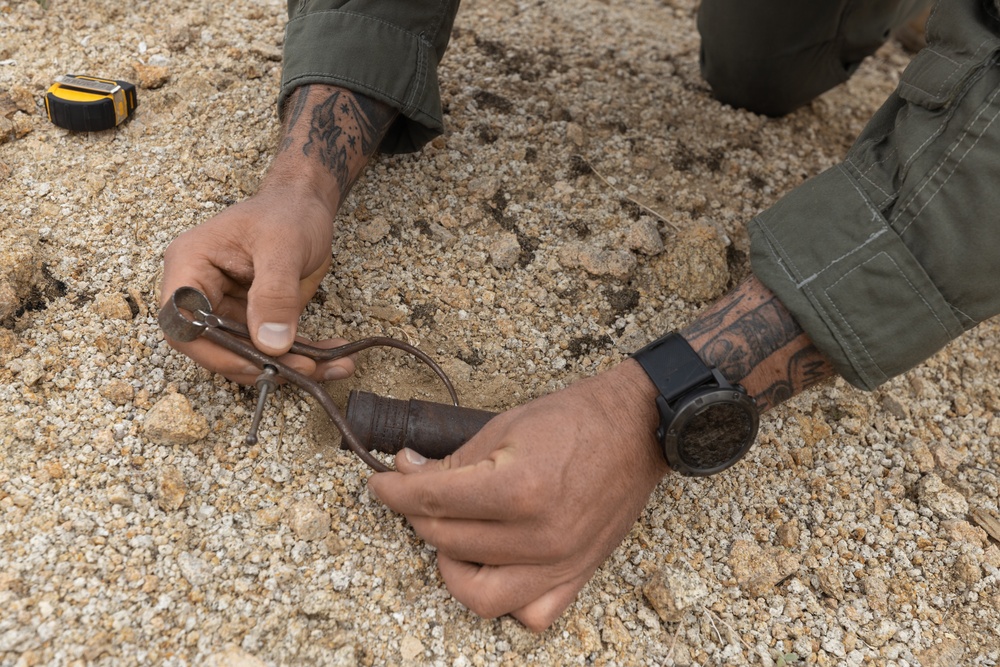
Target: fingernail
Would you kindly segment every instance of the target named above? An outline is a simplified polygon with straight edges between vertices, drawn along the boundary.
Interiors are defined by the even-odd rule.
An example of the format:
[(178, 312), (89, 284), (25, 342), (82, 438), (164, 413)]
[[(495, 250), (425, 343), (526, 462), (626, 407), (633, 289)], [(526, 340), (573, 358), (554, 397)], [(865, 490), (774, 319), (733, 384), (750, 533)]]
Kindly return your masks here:
[(403, 452), (408, 462), (415, 465), (422, 465), (426, 463), (427, 459), (423, 456), (417, 452), (408, 448), (404, 448)]
[(257, 337), (259, 342), (269, 347), (281, 349), (290, 346), (292, 341), (291, 327), (283, 323), (272, 323), (268, 322), (260, 325), (257, 332)]
[(351, 373), (346, 369), (340, 366), (333, 366), (325, 371), (323, 378), (326, 380), (342, 380), (350, 377)]

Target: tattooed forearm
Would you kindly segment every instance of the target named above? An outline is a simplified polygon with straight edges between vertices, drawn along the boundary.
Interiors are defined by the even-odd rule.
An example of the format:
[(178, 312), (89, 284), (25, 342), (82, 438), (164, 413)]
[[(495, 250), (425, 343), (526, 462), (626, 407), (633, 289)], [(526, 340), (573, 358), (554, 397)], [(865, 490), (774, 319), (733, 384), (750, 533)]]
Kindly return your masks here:
[(328, 199), (333, 210), (339, 209), (351, 187), (377, 149), (398, 112), (387, 104), (336, 86), (321, 84), (309, 84), (298, 87), (289, 98), (283, 114), (282, 140), (270, 173), (282, 175), (276, 181), (307, 184)]
[(773, 350), (781, 348), (803, 333), (801, 329), (775, 299), (773, 298), (744, 314), (717, 333), (716, 337), (706, 345), (705, 353), (714, 358), (718, 358), (717, 365), (723, 372), (743, 377), (767, 358)]
[(757, 401), (762, 410), (769, 409), (835, 373), (832, 365), (815, 347), (799, 325), (774, 295), (755, 278), (750, 278), (681, 332), (703, 359), (717, 367), (728, 379), (740, 382)]
[[(760, 411), (765, 411), (774, 407), (795, 395), (834, 375), (834, 369), (827, 359), (811, 344), (804, 344), (799, 340), (801, 347), (790, 355), (783, 371), (770, 374), (762, 373), (761, 376), (769, 376), (770, 383), (755, 392), (755, 397)], [(777, 362), (784, 354), (777, 354)], [(781, 368), (780, 363), (777, 368)]]
[(342, 193), (346, 193), (353, 180), (349, 165), (361, 158), (366, 158), (373, 153), (395, 114), (386, 111), (383, 106), (346, 91), (334, 90), (327, 98), (313, 108), (308, 138), (302, 149), (304, 155), (317, 158), (337, 180)]

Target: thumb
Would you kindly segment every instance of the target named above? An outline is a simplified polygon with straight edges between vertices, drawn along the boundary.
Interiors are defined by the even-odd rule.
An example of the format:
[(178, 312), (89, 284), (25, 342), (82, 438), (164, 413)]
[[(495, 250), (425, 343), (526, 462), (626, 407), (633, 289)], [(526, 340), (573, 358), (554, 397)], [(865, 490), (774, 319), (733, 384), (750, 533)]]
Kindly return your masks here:
[(299, 317), (301, 313), (299, 289), (299, 270), (293, 266), (264, 264), (256, 271), (253, 283), (248, 293), (247, 322), (255, 346), (263, 352), (275, 356), (286, 353), (294, 341)]
[(429, 459), (411, 448), (402, 448), (395, 456), (395, 467), (398, 472), (405, 474), (444, 470), (448, 469), (450, 461), (447, 459), (443, 460)]

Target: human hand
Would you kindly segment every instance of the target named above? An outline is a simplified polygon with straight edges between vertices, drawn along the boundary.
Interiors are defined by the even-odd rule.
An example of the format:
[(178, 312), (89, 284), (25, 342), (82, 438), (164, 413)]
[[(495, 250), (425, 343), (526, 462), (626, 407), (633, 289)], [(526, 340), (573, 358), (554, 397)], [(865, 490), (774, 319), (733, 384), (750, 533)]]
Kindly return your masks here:
[(437, 548), (439, 570), (451, 594), (475, 613), (490, 618), (509, 613), (535, 633), (550, 627), (630, 530), (660, 478), (669, 471), (654, 437), (658, 419), (654, 403), (656, 389), (635, 361), (628, 360), (612, 370), (498, 415), (462, 448), (443, 460), (426, 460), (408, 449), (396, 455), (396, 472), (377, 473), (369, 479), (369, 489), (390, 508), (405, 515), (420, 537)]
[[(331, 266), (332, 221), (335, 213), (323, 199), (286, 183), (282, 186), (263, 187), (255, 196), (235, 205), (199, 226), (179, 235), (165, 251), (161, 296), (163, 303), (181, 286), (192, 286), (205, 293), (217, 314), (247, 323), (255, 346), (302, 373), (319, 380), (343, 379), (354, 372), (354, 362), (348, 358), (319, 363), (299, 355), (286, 354), (295, 337), (299, 316)], [(252, 384), (261, 371), (248, 361), (203, 339), (185, 343), (169, 340), (170, 344), (206, 368), (241, 384)], [(313, 343), (319, 346), (330, 347), (346, 341), (336, 339)]]

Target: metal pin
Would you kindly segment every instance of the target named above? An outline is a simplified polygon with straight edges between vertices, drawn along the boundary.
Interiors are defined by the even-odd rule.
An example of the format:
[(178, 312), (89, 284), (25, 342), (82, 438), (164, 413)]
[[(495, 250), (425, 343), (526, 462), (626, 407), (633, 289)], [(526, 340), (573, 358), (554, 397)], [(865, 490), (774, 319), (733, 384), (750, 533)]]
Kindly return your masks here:
[(259, 393), (257, 404), (250, 428), (250, 430), (245, 439), (246, 444), (253, 445), (258, 442), (258, 430), (266, 400), (269, 394), (278, 386), (274, 379), (277, 375), (277, 367), (270, 365), (265, 365), (262, 372), (257, 378), (255, 383)]

